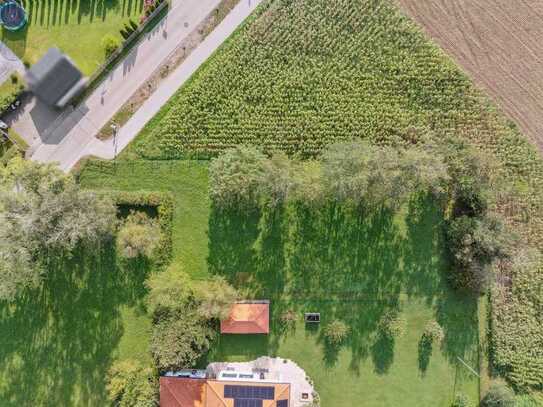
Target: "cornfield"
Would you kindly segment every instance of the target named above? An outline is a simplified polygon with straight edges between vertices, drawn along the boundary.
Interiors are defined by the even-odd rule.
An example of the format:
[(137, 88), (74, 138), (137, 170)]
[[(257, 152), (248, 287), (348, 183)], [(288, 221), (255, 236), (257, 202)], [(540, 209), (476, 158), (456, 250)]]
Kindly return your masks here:
[[(224, 149), (240, 143), (256, 144), (267, 150), (280, 150), (303, 157), (315, 156), (328, 143), (362, 137), (381, 143), (408, 144), (420, 134), (431, 132), (441, 139), (451, 136), (460, 138), (495, 157), (497, 162), (496, 176), (506, 188), (500, 188), (496, 195), (496, 209), (504, 213), (526, 242), (543, 249), (543, 162), (535, 150), (518, 131), (448, 58), (443, 52), (425, 38), (416, 26), (396, 9), (390, 0), (268, 0), (256, 13), (168, 104), (159, 119), (153, 121), (131, 148), (139, 156), (150, 159), (164, 159), (213, 156)], [(497, 367), (519, 386), (541, 387), (543, 380), (543, 352), (541, 287), (543, 283), (543, 272), (533, 272), (528, 285), (526, 279), (518, 276), (502, 287), (499, 295), (492, 295), (492, 343)]]

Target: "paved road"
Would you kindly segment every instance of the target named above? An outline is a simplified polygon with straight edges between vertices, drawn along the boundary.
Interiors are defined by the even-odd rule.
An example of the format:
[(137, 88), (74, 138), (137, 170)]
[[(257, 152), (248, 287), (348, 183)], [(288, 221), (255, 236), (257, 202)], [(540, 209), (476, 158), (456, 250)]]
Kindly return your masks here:
[(12, 125), (16, 131), (27, 137), (33, 133), (39, 135), (34, 138), (31, 150), (31, 159), (42, 162), (59, 162), (61, 168), (67, 171), (75, 164), (82, 155), (87, 145), (99, 131), (133, 94), (151, 75), (188, 34), (209, 14), (218, 6), (221, 0), (173, 0), (170, 12), (150, 33), (146, 34), (127, 56), (111, 73), (97, 89), (79, 106), (74, 110), (65, 111), (60, 115), (42, 106), (36, 101), (26, 106), (21, 116)]
[(150, 120), (157, 114), (160, 109), (192, 75), (235, 30), (263, 0), (242, 0), (204, 41), (187, 57), (185, 61), (164, 80), (159, 87), (131, 118), (119, 131), (115, 140), (101, 141), (94, 138), (78, 156), (71, 157), (71, 161), (66, 161), (70, 169), (83, 156), (92, 155), (103, 158), (112, 159), (133, 140), (146, 124)]

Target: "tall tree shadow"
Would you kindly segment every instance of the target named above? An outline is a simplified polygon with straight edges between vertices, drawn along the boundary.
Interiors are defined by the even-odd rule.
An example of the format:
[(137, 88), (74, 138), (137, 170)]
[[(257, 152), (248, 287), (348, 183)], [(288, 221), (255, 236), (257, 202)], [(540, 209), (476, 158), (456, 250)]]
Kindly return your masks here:
[(0, 378), (4, 385), (0, 389), (0, 398), (3, 406), (41, 405), (46, 406), (73, 405), (106, 405), (105, 379), (116, 348), (123, 333), (120, 311), (120, 305), (136, 305), (145, 295), (144, 282), (149, 269), (144, 263), (123, 269), (117, 269), (114, 246), (110, 244), (97, 251), (78, 249), (71, 258), (58, 256), (49, 258), (47, 264), (48, 274), (42, 287), (25, 293), (12, 304), (0, 303), (0, 332), (4, 333), (0, 339)]
[[(466, 315), (466, 305), (446, 285), (443, 274), (448, 267), (442, 255), (442, 214), (428, 196), (421, 195), (414, 198), (407, 208), (407, 213), (396, 214), (385, 208), (378, 209), (344, 205), (331, 202), (319, 208), (311, 208), (301, 203), (291, 204), (284, 208), (262, 208), (246, 212), (212, 209), (209, 225), (209, 271), (225, 276), (249, 298), (264, 298), (272, 300), (271, 322), (274, 334), (267, 345), (269, 354), (273, 354), (288, 331), (281, 329), (281, 315), (288, 310), (302, 318), (305, 312), (321, 312), (321, 326), (334, 319), (340, 319), (347, 324), (350, 334), (344, 345), (351, 353), (350, 370), (359, 375), (361, 363), (371, 356), (376, 373), (387, 374), (394, 359), (394, 341), (388, 340), (379, 333), (379, 323), (387, 313), (400, 310), (400, 294), (406, 293), (408, 297), (423, 298), (426, 304), (436, 310), (436, 318), (443, 327), (445, 334), (443, 350), (451, 360), (473, 348), (474, 326)], [(318, 345), (322, 347), (323, 362), (329, 367), (337, 363), (337, 352), (326, 347), (320, 334), (313, 334)], [(468, 314), (477, 309), (468, 307)], [(464, 331), (455, 335), (455, 329)]]

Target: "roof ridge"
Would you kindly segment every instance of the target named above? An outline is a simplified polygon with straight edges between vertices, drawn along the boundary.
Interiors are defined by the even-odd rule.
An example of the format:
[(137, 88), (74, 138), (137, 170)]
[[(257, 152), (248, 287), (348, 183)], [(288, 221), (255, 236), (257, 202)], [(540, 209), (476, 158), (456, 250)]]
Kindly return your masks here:
[[(217, 397), (221, 402), (224, 407), (228, 407), (224, 399), (224, 396), (222, 396), (208, 383), (213, 382), (219, 382), (215, 380), (207, 380), (206, 383), (206, 394), (208, 386), (214, 392)], [(207, 404), (207, 393), (206, 395), (206, 406)]]

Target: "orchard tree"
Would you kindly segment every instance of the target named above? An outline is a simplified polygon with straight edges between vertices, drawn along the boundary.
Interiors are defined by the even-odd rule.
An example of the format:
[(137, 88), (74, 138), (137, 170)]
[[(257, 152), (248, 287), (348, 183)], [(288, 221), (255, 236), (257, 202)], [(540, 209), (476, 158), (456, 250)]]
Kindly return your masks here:
[(111, 201), (92, 192), (81, 190), (71, 175), (64, 174), (52, 164), (40, 164), (14, 157), (5, 168), (0, 168), (0, 255), (0, 296), (4, 299), (13, 299), (20, 290), (29, 286), (35, 286), (39, 281), (42, 273), (40, 263), (46, 255), (52, 252), (70, 252), (79, 244), (94, 245), (111, 235), (115, 227), (116, 209)]

